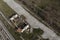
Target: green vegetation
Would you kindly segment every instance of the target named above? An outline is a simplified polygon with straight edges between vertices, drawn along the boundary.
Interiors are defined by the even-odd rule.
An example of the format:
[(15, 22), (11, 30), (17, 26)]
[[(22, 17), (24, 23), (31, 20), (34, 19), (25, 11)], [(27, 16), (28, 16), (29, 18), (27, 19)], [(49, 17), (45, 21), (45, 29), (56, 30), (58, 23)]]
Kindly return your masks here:
[(0, 19), (4, 24), (8, 30), (12, 35), (15, 39), (16, 40), (21, 40), (20, 35), (19, 33), (16, 33), (14, 27), (13, 29), (9, 23), (7, 23), (7, 22), (0, 14)]
[(2, 1), (4, 0), (0, 0), (0, 9), (8, 19), (9, 17), (10, 16), (15, 13), (7, 4)]
[(28, 33), (24, 32), (20, 35), (26, 40), (36, 40), (40, 38), (38, 36), (42, 37), (40, 36), (44, 33), (43, 32), (40, 28), (37, 29), (33, 28), (33, 32), (32, 33)]
[[(0, 11), (2, 11), (4, 15), (5, 15), (7, 19), (13, 14), (16, 12), (12, 10), (7, 4), (2, 1), (4, 0), (0, 0)], [(13, 36), (15, 39), (16, 40), (21, 40), (20, 36), (17, 32), (16, 34), (14, 27), (13, 29), (10, 24), (0, 15), (0, 19), (4, 24), (8, 30)]]
[(39, 28), (37, 29), (33, 29), (33, 31), (34, 35), (39, 34), (37, 35), (42, 35), (43, 33), (43, 31)]

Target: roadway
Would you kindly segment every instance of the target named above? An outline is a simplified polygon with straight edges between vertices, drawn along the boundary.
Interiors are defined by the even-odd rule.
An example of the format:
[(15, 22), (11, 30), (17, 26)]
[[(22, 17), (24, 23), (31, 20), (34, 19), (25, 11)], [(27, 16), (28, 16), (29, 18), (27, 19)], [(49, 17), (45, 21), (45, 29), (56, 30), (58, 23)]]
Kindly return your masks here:
[(55, 32), (54, 31), (50, 29), (40, 22), (35, 18), (31, 15), (20, 5), (13, 0), (4, 0), (4, 2), (5, 2), (15, 11), (20, 15), (24, 15), (27, 19), (25, 20), (34, 28), (39, 28), (43, 30), (44, 32), (45, 33), (41, 36), (44, 38), (49, 38), (51, 40), (60, 40), (60, 36), (57, 36)]

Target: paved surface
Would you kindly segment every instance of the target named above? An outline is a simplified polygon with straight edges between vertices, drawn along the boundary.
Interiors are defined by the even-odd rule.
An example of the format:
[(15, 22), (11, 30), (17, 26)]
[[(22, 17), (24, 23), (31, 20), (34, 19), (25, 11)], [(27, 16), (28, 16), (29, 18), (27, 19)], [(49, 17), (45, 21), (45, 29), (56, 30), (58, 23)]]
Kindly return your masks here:
[(0, 40), (8, 40), (6, 39), (11, 40), (15, 40), (11, 34), (9, 32), (1, 21), (0, 22), (0, 29), (3, 29), (1, 30), (0, 31), (0, 35), (2, 35), (2, 39)]
[(43, 24), (36, 19), (32, 16), (20, 5), (13, 0), (4, 0), (4, 2), (5, 2), (15, 11), (20, 15), (24, 15), (27, 19), (27, 22), (34, 28), (39, 28), (43, 30), (44, 32), (45, 33), (41, 36), (44, 38), (49, 38), (51, 40), (60, 40), (60, 37), (55, 34), (55, 32), (54, 32), (50, 29), (48, 28)]

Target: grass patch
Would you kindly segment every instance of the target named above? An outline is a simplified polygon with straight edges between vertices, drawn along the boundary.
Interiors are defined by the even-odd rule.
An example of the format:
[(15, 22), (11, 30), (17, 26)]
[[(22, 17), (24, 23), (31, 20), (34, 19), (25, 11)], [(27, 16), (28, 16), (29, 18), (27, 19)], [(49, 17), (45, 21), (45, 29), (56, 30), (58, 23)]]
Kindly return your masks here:
[(4, 0), (0, 0), (0, 9), (7, 18), (9, 18), (12, 14), (16, 13), (4, 2), (2, 1)]

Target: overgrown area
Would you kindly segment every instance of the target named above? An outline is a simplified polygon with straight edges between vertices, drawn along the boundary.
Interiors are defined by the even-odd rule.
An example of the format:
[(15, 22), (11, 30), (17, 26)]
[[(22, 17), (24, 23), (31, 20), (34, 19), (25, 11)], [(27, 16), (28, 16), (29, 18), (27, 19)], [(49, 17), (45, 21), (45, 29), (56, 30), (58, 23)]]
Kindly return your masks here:
[[(53, 28), (55, 31), (55, 32), (59, 34), (60, 36), (60, 0), (24, 0), (26, 1), (22, 0), (18, 0), (21, 2), (22, 2), (22, 4), (26, 6), (30, 11), (34, 12), (35, 15), (39, 18), (40, 18), (50, 25), (52, 29)], [(41, 11), (41, 9), (42, 9), (42, 10)]]

